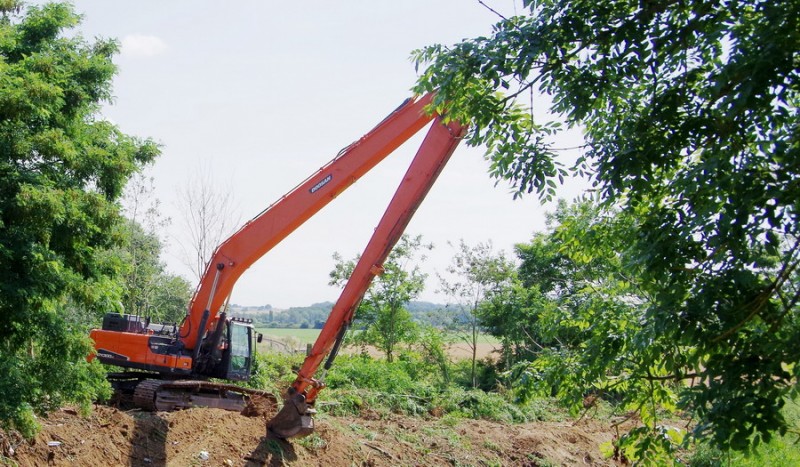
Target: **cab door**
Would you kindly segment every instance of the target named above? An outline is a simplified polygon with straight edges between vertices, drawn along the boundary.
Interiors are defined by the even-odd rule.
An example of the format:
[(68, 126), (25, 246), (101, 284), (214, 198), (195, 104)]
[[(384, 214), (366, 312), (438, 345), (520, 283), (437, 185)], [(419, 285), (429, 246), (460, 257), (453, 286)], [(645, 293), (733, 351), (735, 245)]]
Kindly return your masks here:
[(249, 379), (252, 365), (252, 359), (253, 353), (252, 326), (234, 321), (231, 321), (228, 328), (229, 332), (229, 358), (227, 368), (227, 379), (243, 381)]

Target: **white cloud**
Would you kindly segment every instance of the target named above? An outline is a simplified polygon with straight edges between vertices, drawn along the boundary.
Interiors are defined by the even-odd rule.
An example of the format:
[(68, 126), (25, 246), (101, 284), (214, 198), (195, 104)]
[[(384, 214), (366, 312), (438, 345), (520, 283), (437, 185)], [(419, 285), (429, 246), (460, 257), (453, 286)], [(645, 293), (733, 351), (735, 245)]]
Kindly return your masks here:
[(152, 35), (133, 34), (125, 36), (122, 40), (122, 47), (121, 54), (136, 57), (150, 57), (158, 55), (164, 52), (167, 48), (166, 43), (160, 38)]

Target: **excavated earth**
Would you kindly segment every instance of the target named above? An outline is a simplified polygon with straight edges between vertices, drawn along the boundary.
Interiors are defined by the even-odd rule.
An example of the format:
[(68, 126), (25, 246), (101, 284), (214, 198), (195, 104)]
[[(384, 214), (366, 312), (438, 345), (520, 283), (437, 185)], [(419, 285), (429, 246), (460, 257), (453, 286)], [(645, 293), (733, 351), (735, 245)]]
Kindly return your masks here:
[(287, 442), (266, 436), (265, 421), (273, 415), (273, 408), (251, 411), (250, 416), (209, 408), (153, 413), (96, 405), (88, 416), (82, 416), (73, 408), (63, 408), (41, 420), (42, 430), (34, 440), (26, 441), (16, 434), (0, 431), (0, 465), (39, 466), (222, 466), (303, 465), (335, 466), (502, 465), (514, 466), (567, 465), (617, 465), (615, 460), (602, 457), (600, 445), (612, 440), (612, 431), (607, 424), (589, 420), (577, 422), (542, 422), (512, 425), (478, 420), (456, 420), (436, 417), (416, 418), (396, 415), (380, 416), (374, 413), (365, 413), (360, 417), (335, 417), (322, 414), (318, 416), (316, 433), (308, 437)]

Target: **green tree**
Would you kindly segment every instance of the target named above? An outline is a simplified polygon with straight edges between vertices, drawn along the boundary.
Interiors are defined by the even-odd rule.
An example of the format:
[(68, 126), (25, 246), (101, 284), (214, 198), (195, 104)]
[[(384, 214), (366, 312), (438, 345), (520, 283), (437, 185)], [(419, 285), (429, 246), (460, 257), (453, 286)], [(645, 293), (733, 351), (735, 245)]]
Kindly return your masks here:
[(494, 253), (491, 241), (470, 247), (462, 239), (459, 243), (457, 251), (446, 271), (450, 276), (439, 275), (441, 290), (461, 308), (467, 312), (456, 319), (456, 330), (465, 331), (464, 340), (471, 349), (471, 379), (473, 388), (477, 388), (477, 349), (481, 328), (479, 322), (479, 309), (485, 305), (490, 294), (497, 294), (502, 289), (510, 286), (515, 274), (515, 265), (504, 257), (504, 253)]
[[(397, 345), (401, 343), (414, 343), (418, 329), (405, 305), (414, 299), (423, 291), (427, 275), (421, 272), (416, 262), (425, 260), (425, 256), (419, 251), (432, 249), (433, 245), (423, 243), (421, 236), (411, 237), (404, 234), (394, 247), (383, 265), (384, 271), (373, 280), (355, 314), (355, 326), (360, 332), (354, 334), (354, 341), (374, 346), (384, 352), (388, 361), (392, 363)], [(355, 267), (356, 260), (344, 261), (339, 254), (334, 254), (335, 264), (334, 270), (330, 273), (330, 285), (344, 285)]]
[[(655, 300), (641, 287), (641, 270), (628, 261), (627, 246), (636, 231), (636, 224), (624, 213), (586, 201), (569, 205), (562, 202), (555, 213), (549, 216), (547, 232), (536, 235), (530, 244), (518, 245), (517, 251), (521, 258), (520, 275), (531, 299), (524, 309), (530, 313), (517, 322), (517, 314), (511, 328), (524, 327), (529, 341), (522, 341), (529, 359), (518, 362), (512, 372), (517, 394), (524, 400), (537, 392), (548, 396), (555, 394), (576, 413), (592, 407), (596, 397), (606, 397), (616, 401), (622, 411), (641, 421), (641, 425), (619, 439), (616, 446), (630, 457), (641, 461), (664, 462), (663, 455), (672, 454), (684, 435), (677, 429), (665, 427), (661, 419), (663, 413), (675, 414), (677, 400), (685, 391), (667, 369), (670, 359), (680, 358), (682, 349), (676, 348), (646, 321), (646, 312)], [(688, 379), (695, 376), (684, 367), (682, 376)], [(504, 309), (492, 319), (502, 319)]]
[(540, 352), (552, 341), (543, 335), (540, 324), (540, 315), (548, 303), (543, 295), (535, 285), (525, 286), (517, 276), (507, 284), (491, 292), (478, 311), (479, 323), (486, 331), (500, 340), (502, 348), (502, 354), (499, 363), (501, 368), (509, 370), (520, 362), (527, 362), (538, 357)]
[(451, 361), (447, 352), (447, 347), (450, 342), (447, 333), (443, 333), (441, 329), (424, 323), (419, 326), (419, 335), (416, 343), (425, 362), (437, 369), (441, 377), (441, 386), (445, 388), (449, 387), (451, 380), (451, 375), (450, 371)]
[(526, 14), (499, 20), (490, 36), (466, 40), (451, 47), (435, 45), (416, 52), (417, 63), (426, 67), (416, 88), (419, 92), (437, 89), (436, 109), (471, 125), (468, 143), (487, 145), (492, 175), (513, 182), (518, 194), (536, 192), (546, 200), (554, 195), (557, 182), (569, 173), (550, 137), (565, 125), (583, 128), (586, 143), (573, 171), (592, 177), (598, 197), (635, 221), (635, 230), (628, 238), (626, 261), (640, 268), (639, 287), (654, 300), (647, 305), (640, 324), (652, 331), (655, 347), (663, 352), (653, 354), (652, 366), (661, 368), (661, 377), (683, 382), (690, 374), (698, 377), (678, 403), (695, 418), (694, 436), (711, 438), (721, 448), (744, 449), (788, 428), (780, 410), (786, 396), (795, 395), (795, 382), (800, 372), (800, 335), (797, 278), (800, 261), (800, 238), (797, 219), (800, 195), (799, 93), (800, 5), (796, 0), (700, 0), (681, 2), (525, 0)]
[(192, 289), (188, 281), (165, 271), (165, 265), (160, 259), (162, 246), (156, 234), (145, 232), (141, 225), (127, 219), (121, 227), (125, 232), (122, 246), (119, 251), (120, 258), (124, 261), (124, 289), (122, 299), (123, 308), (126, 313), (149, 317), (153, 322), (166, 323), (179, 323), (186, 314)]
[[(561, 346), (573, 340), (562, 333), (555, 334), (544, 329), (543, 317), (554, 303), (553, 298), (563, 296), (574, 287), (571, 275), (577, 268), (562, 251), (559, 243), (551, 240), (551, 233), (537, 233), (529, 243), (514, 245), (515, 253), (519, 260), (519, 267), (513, 281), (492, 293), (485, 306), (481, 308), (480, 321), (489, 333), (500, 339), (503, 347), (503, 363), (507, 370), (520, 361), (529, 361), (537, 358), (543, 349), (553, 346)], [(559, 208), (556, 214), (547, 214), (547, 226), (551, 227), (557, 214), (565, 209), (566, 204), (559, 200)]]
[(117, 48), (115, 41), (99, 40), (89, 44), (81, 36), (65, 32), (79, 23), (79, 17), (67, 3), (31, 7), (22, 15), (19, 2), (3, 2), (0, 8), (0, 261), (3, 274), (0, 283), (0, 313), (5, 321), (0, 330), (0, 419), (3, 425), (19, 428), (29, 436), (37, 429), (33, 414), (50, 410), (68, 401), (87, 404), (108, 389), (99, 365), (84, 361), (91, 347), (86, 331), (68, 315), (73, 308), (104, 311), (117, 309), (122, 291), (114, 277), (121, 269), (120, 259), (109, 253), (118, 239), (111, 233), (120, 218), (117, 203), (129, 176), (158, 155), (158, 147), (150, 141), (141, 141), (123, 134), (117, 127), (99, 117), (100, 105), (110, 99), (110, 87), (115, 68), (111, 59)]
[[(587, 201), (571, 204), (559, 199), (556, 211), (547, 215), (547, 231), (535, 234), (530, 242), (516, 245), (515, 251), (520, 263), (518, 273), (519, 284), (504, 293), (512, 295), (505, 309), (487, 309), (482, 318), (493, 326), (497, 334), (507, 334), (506, 339), (513, 338), (517, 358), (530, 359), (547, 347), (572, 348), (579, 344), (584, 336), (578, 331), (562, 324), (568, 322), (571, 316), (586, 303), (587, 295), (597, 293), (603, 287), (608, 294), (612, 289), (604, 286), (603, 282), (627, 279), (622, 270), (619, 255), (627, 243), (630, 231), (620, 228), (621, 219)], [(613, 228), (617, 228), (613, 235), (603, 231)], [(515, 318), (508, 320), (510, 312)]]

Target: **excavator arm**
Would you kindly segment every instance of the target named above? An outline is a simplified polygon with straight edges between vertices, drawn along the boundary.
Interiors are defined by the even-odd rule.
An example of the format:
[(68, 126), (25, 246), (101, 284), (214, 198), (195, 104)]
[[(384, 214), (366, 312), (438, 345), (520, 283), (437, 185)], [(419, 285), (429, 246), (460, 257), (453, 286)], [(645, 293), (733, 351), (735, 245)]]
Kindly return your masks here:
[(136, 316), (108, 313), (101, 328), (90, 331), (96, 351), (87, 358), (120, 367), (145, 371), (109, 374), (116, 389), (132, 394), (138, 406), (151, 410), (164, 410), (202, 405), (236, 409), (252, 391), (212, 382), (208, 378), (246, 380), (250, 377), (252, 350), (252, 324), (226, 315), (224, 307), (238, 278), (255, 262), (432, 120), (436, 118), (367, 247), (291, 388), (292, 397), (281, 414), (269, 427), (283, 438), (308, 433), (313, 427), (310, 408), (324, 384), (314, 377), (325, 355), (330, 355), (326, 367), (330, 366), (354, 313), (373, 277), (381, 271), (381, 266), (458, 143), (464, 129), (456, 122), (448, 122), (424, 111), (433, 94), (406, 101), (363, 137), (343, 150), (331, 161), (243, 226), (216, 249), (192, 298), (186, 318), (179, 328), (168, 331)]
[(194, 351), (196, 359), (198, 344), (205, 333), (215, 328), (217, 321), (217, 315), (239, 277), (255, 262), (387, 156), (434, 118), (423, 110), (429, 104), (433, 96), (429, 94), (415, 100), (411, 98), (405, 102), (362, 138), (341, 151), (339, 155), (295, 188), (250, 221), (217, 248), (204, 273), (190, 304), (187, 317), (180, 329), (181, 339), (186, 349)]
[(277, 437), (286, 438), (309, 435), (313, 430), (313, 405), (319, 392), (324, 386), (323, 378), (315, 379), (315, 375), (326, 355), (325, 372), (329, 369), (357, 308), (374, 277), (383, 271), (383, 263), (403, 233), (407, 225), (449, 159), (463, 135), (465, 128), (457, 122), (446, 123), (438, 116), (430, 129), (352, 273), (348, 281), (290, 389), (283, 408), (268, 424), (268, 430)]

